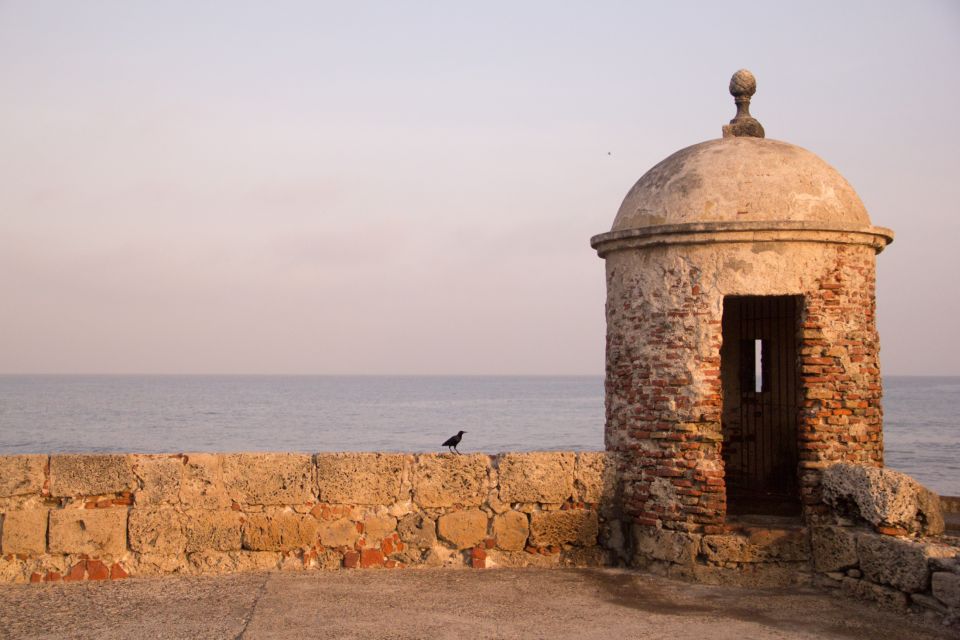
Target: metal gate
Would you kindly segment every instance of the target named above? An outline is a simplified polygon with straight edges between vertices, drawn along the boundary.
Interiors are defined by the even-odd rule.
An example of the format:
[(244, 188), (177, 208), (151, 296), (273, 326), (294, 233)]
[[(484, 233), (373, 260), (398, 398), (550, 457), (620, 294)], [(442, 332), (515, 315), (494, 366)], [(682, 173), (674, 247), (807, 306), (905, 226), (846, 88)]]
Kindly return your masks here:
[(798, 296), (727, 296), (724, 300), (722, 328), (723, 340), (721, 359), (723, 386), (723, 454), (729, 514), (762, 513), (787, 515), (799, 511), (797, 426), (800, 408), (798, 365), (798, 344), (799, 312), (802, 298)]

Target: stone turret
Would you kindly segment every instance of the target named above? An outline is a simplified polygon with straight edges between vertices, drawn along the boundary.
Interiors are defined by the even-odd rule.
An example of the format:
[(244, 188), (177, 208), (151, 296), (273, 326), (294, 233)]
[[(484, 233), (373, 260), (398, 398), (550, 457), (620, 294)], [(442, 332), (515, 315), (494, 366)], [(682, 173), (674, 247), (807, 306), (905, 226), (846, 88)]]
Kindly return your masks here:
[(891, 230), (873, 226), (856, 192), (837, 171), (809, 150), (768, 138), (748, 107), (757, 85), (751, 72), (740, 70), (730, 80), (738, 114), (723, 130), (723, 137), (684, 148), (653, 167), (628, 191), (609, 232), (593, 237), (590, 243), (606, 262), (606, 447), (624, 453), (621, 474), (625, 511), (637, 526), (713, 534), (723, 531), (729, 513), (816, 517), (821, 510), (820, 469), (839, 460), (883, 466), (879, 342), (875, 322), (875, 256), (894, 238)]

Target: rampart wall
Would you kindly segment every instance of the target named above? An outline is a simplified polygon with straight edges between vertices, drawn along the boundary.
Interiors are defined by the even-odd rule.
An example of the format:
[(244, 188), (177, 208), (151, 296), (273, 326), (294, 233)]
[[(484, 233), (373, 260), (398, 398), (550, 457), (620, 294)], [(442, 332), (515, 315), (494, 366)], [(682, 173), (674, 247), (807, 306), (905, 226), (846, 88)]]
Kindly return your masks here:
[(611, 536), (609, 499), (614, 489), (611, 455), (597, 451), (488, 455), (345, 453), (294, 454), (268, 453), (145, 455), (0, 455), (0, 582), (97, 580), (174, 573), (206, 574), (251, 570), (286, 570), (412, 567), (575, 566), (610, 564), (604, 544)]
[[(269, 453), (142, 455), (137, 454), (0, 456), (0, 582), (48, 582), (113, 579), (166, 574), (206, 574), (274, 570), (392, 569), (406, 567), (476, 568), (538, 566), (544, 567), (628, 565), (663, 575), (712, 583), (764, 586), (812, 583), (899, 610), (910, 608), (955, 621), (960, 619), (960, 547), (955, 536), (919, 537), (909, 526), (891, 526), (894, 511), (918, 519), (920, 528), (942, 531), (943, 521), (930, 518), (938, 510), (916, 511), (913, 494), (889, 488), (864, 492), (855, 513), (835, 513), (830, 524), (724, 526), (722, 533), (706, 534), (648, 527), (621, 517), (618, 473), (622, 454), (598, 452), (540, 452), (491, 455), (348, 453), (289, 454)], [(893, 472), (869, 472), (852, 465), (844, 474), (901, 476)], [(883, 507), (877, 516), (870, 500)]]

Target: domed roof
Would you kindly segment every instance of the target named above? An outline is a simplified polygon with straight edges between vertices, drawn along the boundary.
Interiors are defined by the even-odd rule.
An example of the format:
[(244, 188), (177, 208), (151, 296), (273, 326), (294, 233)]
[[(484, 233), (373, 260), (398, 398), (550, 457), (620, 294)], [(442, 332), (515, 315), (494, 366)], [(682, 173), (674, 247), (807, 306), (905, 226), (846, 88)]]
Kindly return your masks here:
[(784, 142), (758, 137), (730, 136), (697, 144), (676, 152), (645, 173), (627, 194), (617, 214), (612, 228), (613, 232), (665, 225), (711, 222), (805, 222), (868, 227), (870, 222), (866, 209), (850, 184), (832, 167), (810, 151)]

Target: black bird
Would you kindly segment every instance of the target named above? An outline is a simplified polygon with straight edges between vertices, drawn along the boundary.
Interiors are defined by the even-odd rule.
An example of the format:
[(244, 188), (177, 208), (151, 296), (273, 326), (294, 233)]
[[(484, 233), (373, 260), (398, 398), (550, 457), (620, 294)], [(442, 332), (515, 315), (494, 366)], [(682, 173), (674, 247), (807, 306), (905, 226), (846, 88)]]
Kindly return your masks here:
[(463, 434), (467, 432), (461, 430), (455, 435), (446, 440), (441, 446), (445, 446), (449, 448), (451, 452), (454, 452), (460, 455), (460, 452), (456, 449), (462, 439)]

